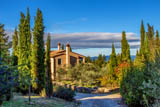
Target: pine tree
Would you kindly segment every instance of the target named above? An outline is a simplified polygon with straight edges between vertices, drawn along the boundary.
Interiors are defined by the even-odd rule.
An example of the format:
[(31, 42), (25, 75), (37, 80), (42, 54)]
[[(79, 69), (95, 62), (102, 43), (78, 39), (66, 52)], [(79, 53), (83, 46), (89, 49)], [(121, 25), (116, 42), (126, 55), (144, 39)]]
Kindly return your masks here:
[(33, 39), (32, 54), (32, 69), (31, 71), (32, 81), (33, 79), (32, 83), (32, 87), (35, 89), (39, 89), (36, 91), (40, 91), (43, 87), (44, 89), (45, 83), (45, 76), (44, 61), (44, 54), (45, 56), (44, 50), (45, 52), (44, 47), (44, 40), (43, 42), (44, 29), (43, 20), (42, 13), (39, 8), (38, 10), (37, 8), (37, 14), (35, 18), (35, 22), (33, 32)]
[(141, 23), (141, 32), (140, 30), (141, 34), (141, 43), (140, 50), (140, 54), (144, 54), (144, 43), (145, 35), (145, 31), (143, 23), (143, 20)]
[(52, 89), (53, 86), (52, 85), (51, 73), (50, 66), (50, 34), (48, 34), (46, 47), (45, 56), (45, 66), (46, 70), (45, 68), (46, 74), (46, 81), (45, 79), (46, 83), (46, 94), (50, 99), (50, 97), (52, 94), (53, 87)]
[(8, 63), (8, 59), (7, 61), (9, 55), (8, 48), (9, 50), (8, 39), (9, 38), (5, 33), (4, 24), (1, 24), (0, 22), (0, 55), (2, 59), (3, 64), (4, 63)]
[(124, 30), (122, 33), (121, 47), (121, 55), (122, 59), (121, 57), (122, 62), (125, 61), (129, 62), (130, 63), (131, 62), (130, 51), (130, 47), (126, 38), (126, 35)]
[(17, 65), (18, 63), (18, 32), (16, 27), (14, 32), (13, 39), (13, 44), (12, 42), (13, 46), (13, 51), (12, 55), (13, 61), (13, 65)]

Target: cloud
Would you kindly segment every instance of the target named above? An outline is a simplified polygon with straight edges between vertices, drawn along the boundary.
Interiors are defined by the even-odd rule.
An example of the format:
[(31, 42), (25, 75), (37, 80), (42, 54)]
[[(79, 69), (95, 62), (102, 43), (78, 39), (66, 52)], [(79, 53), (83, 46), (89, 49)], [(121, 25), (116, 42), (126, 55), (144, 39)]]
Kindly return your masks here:
[[(117, 46), (117, 48), (121, 47), (121, 33), (114, 33), (98, 32), (82, 32), (80, 33), (65, 33), (57, 34), (51, 33), (51, 38), (52, 42), (51, 43), (51, 47), (57, 47), (57, 43), (60, 42), (63, 44), (67, 44), (65, 43), (69, 42), (73, 48), (110, 48), (112, 46), (112, 42), (114, 42), (116, 48)], [(135, 33), (126, 33), (127, 36), (126, 36), (129, 43), (132, 49), (133, 48), (138, 48), (140, 44), (139, 36), (138, 38)]]
[[(57, 43), (60, 42), (65, 45), (66, 43), (70, 43), (73, 49), (74, 48), (111, 48), (112, 44), (113, 41), (116, 48), (120, 48), (121, 46), (121, 33), (115, 33), (99, 32), (81, 32), (79, 33), (50, 33), (51, 37), (51, 47), (53, 48), (57, 47)], [(136, 36), (136, 34), (131, 32), (127, 32), (129, 33), (126, 33), (126, 36), (131, 48), (139, 48), (140, 44), (140, 38)], [(7, 31), (6, 34), (10, 36), (9, 41), (13, 41), (12, 40), (13, 31)], [(48, 33), (45, 33), (44, 38), (45, 42), (46, 41)]]

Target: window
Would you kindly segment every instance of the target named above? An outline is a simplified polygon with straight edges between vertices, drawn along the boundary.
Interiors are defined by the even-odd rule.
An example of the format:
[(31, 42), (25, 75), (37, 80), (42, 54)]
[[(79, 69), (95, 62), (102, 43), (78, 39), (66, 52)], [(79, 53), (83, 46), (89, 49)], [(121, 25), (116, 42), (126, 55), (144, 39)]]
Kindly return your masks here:
[(61, 59), (58, 59), (58, 65), (61, 65)]

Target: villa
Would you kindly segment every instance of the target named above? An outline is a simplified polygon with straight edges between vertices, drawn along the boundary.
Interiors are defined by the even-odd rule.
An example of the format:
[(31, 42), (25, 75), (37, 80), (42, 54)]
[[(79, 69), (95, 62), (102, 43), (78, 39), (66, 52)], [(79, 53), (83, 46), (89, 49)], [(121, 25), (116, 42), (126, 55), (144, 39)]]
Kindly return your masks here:
[(74, 65), (81, 63), (79, 62), (85, 63), (85, 56), (79, 54), (74, 52), (71, 52), (70, 45), (71, 44), (67, 43), (66, 48), (66, 50), (62, 50), (61, 48), (61, 44), (59, 43), (58, 43), (58, 50), (52, 51), (50, 53), (51, 66), (51, 70), (52, 80), (55, 80), (56, 78), (56, 74), (57, 76), (56, 70), (60, 69), (61, 68), (65, 68), (69, 66), (76, 66)]

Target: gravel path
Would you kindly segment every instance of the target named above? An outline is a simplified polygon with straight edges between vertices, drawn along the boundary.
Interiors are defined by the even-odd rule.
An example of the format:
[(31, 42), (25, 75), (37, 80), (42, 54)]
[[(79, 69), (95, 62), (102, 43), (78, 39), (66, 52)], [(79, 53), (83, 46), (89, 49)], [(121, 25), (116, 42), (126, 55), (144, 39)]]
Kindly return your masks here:
[(77, 93), (75, 99), (81, 102), (81, 103), (80, 107), (120, 107), (120, 105), (118, 105), (118, 102), (120, 102), (121, 98), (120, 94), (91, 94), (81, 93)]

